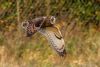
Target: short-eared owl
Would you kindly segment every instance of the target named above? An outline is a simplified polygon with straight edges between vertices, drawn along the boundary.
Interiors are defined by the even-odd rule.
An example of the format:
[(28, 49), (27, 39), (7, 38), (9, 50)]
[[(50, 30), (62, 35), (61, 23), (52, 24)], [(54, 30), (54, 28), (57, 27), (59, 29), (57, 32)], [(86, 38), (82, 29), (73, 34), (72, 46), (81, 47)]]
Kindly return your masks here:
[(23, 22), (22, 21), (22, 26), (23, 28), (26, 32), (28, 37), (32, 36), (34, 33), (38, 32), (45, 36), (50, 43), (51, 43), (51, 47), (61, 56), (65, 56), (66, 52), (64, 47), (65, 45), (65, 43), (60, 30), (59, 29), (59, 25), (56, 24), (56, 18), (53, 16), (49, 16), (51, 17), (43, 17), (35, 18), (35, 19)]

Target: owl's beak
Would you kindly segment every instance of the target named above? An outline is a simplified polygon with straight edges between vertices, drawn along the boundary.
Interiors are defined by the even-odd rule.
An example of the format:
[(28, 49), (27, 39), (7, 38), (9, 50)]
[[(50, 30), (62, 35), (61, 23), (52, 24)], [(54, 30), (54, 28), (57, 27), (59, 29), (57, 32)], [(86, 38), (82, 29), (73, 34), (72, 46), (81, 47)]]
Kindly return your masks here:
[(27, 32), (26, 37), (30, 37), (36, 33), (36, 31), (32, 32)]

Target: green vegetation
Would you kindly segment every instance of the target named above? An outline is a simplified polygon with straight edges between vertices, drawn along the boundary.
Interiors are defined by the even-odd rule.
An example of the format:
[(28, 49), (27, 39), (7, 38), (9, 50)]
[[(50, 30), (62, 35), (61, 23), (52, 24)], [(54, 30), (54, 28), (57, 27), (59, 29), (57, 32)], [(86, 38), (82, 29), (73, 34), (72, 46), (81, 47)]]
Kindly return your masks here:
[[(0, 67), (100, 67), (100, 0), (0, 0)], [(57, 55), (50, 47), (49, 44), (45, 38), (38, 33), (33, 36), (34, 37), (28, 38), (24, 36), (25, 34), (19, 27), (21, 22), (25, 20), (32, 19), (36, 17), (43, 16), (51, 16), (49, 15), (53, 15), (57, 17), (57, 20), (64, 20), (66, 25), (62, 31), (65, 34), (63, 34), (66, 45), (65, 46), (67, 51), (67, 55), (66, 58), (62, 58)]]

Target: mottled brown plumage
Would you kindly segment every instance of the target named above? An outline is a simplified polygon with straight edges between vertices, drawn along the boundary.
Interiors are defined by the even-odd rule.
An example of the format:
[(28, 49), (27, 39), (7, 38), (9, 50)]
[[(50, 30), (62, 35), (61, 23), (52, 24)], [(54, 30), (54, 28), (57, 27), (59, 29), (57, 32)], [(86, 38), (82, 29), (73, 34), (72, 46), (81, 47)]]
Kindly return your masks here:
[(61, 26), (62, 28), (63, 23), (56, 23), (55, 19), (57, 19), (53, 16), (49, 17), (42, 17), (36, 18), (32, 20), (26, 21), (22, 23), (22, 27), (26, 30), (27, 36), (30, 37), (37, 32), (38, 32), (45, 36), (47, 39), (51, 44), (50, 44), (53, 49), (61, 56), (65, 56), (66, 52), (65, 47), (64, 49), (65, 44), (64, 40), (60, 31)]

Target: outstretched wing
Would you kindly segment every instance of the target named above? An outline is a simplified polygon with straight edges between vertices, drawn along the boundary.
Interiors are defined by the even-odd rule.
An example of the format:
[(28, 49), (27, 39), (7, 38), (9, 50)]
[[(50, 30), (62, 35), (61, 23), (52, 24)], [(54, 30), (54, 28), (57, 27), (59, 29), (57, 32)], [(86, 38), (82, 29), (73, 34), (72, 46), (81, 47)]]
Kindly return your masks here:
[(46, 37), (51, 44), (51, 45), (54, 49), (55, 50), (57, 51), (60, 56), (64, 56), (66, 53), (65, 49), (64, 48), (65, 43), (61, 33), (60, 30), (56, 29), (58, 28), (52, 27), (46, 27), (48, 28), (43, 28), (39, 30), (38, 31), (45, 36), (46, 36)]

